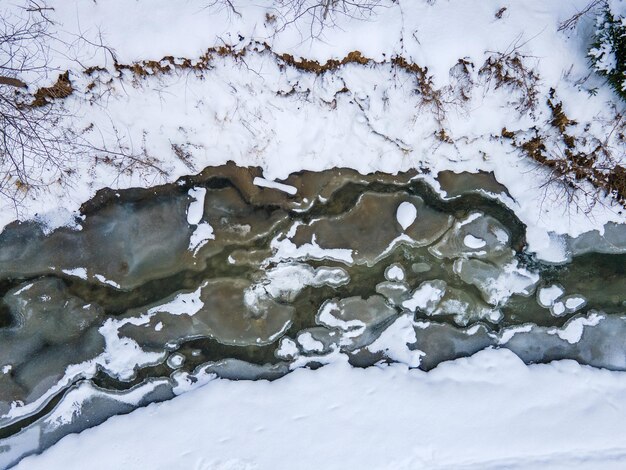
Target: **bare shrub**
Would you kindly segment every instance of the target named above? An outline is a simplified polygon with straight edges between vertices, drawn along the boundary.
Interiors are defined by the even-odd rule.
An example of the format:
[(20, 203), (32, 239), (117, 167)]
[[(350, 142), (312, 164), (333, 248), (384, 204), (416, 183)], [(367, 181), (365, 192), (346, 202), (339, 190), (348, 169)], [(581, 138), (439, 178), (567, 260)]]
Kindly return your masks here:
[(521, 47), (525, 44), (520, 44), (518, 40), (504, 52), (497, 52), (487, 51), (490, 55), (479, 70), (479, 75), (485, 79), (487, 86), (494, 86), (495, 89), (506, 88), (519, 96), (518, 100), (514, 107), (521, 113), (535, 112), (538, 102), (539, 92), (538, 88), (539, 82), (539, 77), (535, 70), (526, 63), (531, 57), (520, 52)]
[(302, 34), (310, 38), (317, 38), (321, 36), (325, 28), (336, 25), (337, 20), (342, 17), (364, 19), (371, 17), (375, 8), (380, 5), (381, 0), (277, 0), (277, 15), (283, 20), (282, 30), (289, 25), (295, 24), (300, 29), (302, 25), (306, 25), (307, 30)]
[(558, 31), (566, 31), (574, 29), (580, 20), (581, 19), (588, 14), (593, 13), (600, 7), (604, 7), (607, 3), (607, 0), (591, 0), (584, 8), (565, 20), (559, 24)]
[[(70, 44), (63, 42), (56, 33), (55, 25), (48, 15), (52, 9), (44, 4), (30, 0), (23, 8), (10, 11), (0, 11), (0, 198), (11, 201), (18, 216), (21, 204), (29, 191), (37, 192), (53, 184), (68, 185), (68, 177), (74, 174), (80, 159), (90, 158), (111, 163), (123, 174), (138, 168), (150, 170), (152, 174), (163, 175), (155, 160), (144, 153), (135, 154), (119, 140), (111, 145), (93, 146), (85, 136), (91, 129), (76, 131), (69, 124), (71, 118), (62, 101), (74, 92), (69, 72), (59, 72), (50, 66), (49, 60), (51, 48), (70, 50), (72, 48), (87, 46), (102, 50), (115, 59), (113, 52), (101, 43), (97, 43), (77, 35)], [(43, 82), (50, 83), (50, 78), (57, 76), (55, 81), (49, 86), (38, 86)]]
[(620, 165), (620, 157), (624, 152), (624, 134), (626, 130), (622, 114), (614, 107), (611, 118), (601, 120), (602, 128), (609, 130), (605, 135), (597, 136), (590, 132), (569, 133), (569, 129), (579, 124), (567, 116), (563, 109), (562, 102), (557, 99), (555, 90), (551, 88), (547, 100), (547, 105), (551, 112), (550, 116), (542, 130), (536, 127), (528, 131), (512, 132), (502, 129), (502, 137), (511, 141), (512, 145), (549, 172), (549, 176), (541, 186), (582, 210), (589, 211), (591, 207), (580, 207), (582, 193), (587, 196), (586, 201), (595, 204), (600, 200), (600, 195), (605, 194), (622, 205), (626, 205), (626, 168)]
[[(58, 124), (63, 115), (59, 107), (42, 106), (54, 98), (55, 88), (42, 89), (36, 98), (29, 91), (26, 75), (35, 83), (48, 73), (48, 47), (50, 20), (45, 16), (46, 8), (30, 2), (21, 15), (4, 12), (0, 19), (0, 194), (17, 202), (25, 191), (55, 179), (59, 174), (67, 170), (62, 159), (69, 135)], [(65, 84), (69, 86), (69, 78), (65, 75)]]

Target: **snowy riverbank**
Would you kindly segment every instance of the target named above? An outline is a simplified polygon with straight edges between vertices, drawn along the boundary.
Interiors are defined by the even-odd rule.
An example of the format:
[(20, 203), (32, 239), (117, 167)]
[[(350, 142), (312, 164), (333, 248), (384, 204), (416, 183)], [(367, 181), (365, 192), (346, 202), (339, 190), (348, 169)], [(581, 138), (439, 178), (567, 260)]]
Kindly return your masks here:
[(316, 371), (300, 370), (274, 382), (217, 380), (162, 404), (155, 404), (112, 419), (79, 435), (69, 436), (41, 456), (26, 458), (17, 468), (111, 469), (120, 468), (247, 470), (337, 468), (399, 469), (621, 469), (626, 458), (624, 419), (626, 415), (626, 376), (565, 361), (526, 367), (516, 356), (505, 350), (486, 350), (468, 358), (445, 363), (428, 373), (408, 369), (402, 365), (356, 369), (339, 362)]

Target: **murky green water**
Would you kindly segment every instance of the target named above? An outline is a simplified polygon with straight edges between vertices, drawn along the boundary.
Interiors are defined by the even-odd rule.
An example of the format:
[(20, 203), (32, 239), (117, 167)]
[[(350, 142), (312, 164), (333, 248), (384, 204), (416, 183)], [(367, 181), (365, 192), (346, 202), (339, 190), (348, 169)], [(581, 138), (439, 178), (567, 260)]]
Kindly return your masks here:
[[(278, 378), (297, 366), (318, 367), (342, 353), (356, 366), (368, 366), (380, 361), (398, 361), (428, 370), (443, 361), (465, 356), (489, 346), (510, 348), (528, 363), (570, 358), (589, 365), (626, 370), (626, 260), (626, 229), (614, 226), (606, 236), (569, 241), (571, 262), (560, 265), (543, 264), (525, 251), (525, 227), (499, 198), (508, 198), (506, 189), (489, 174), (440, 174), (438, 182), (449, 197), (443, 198), (415, 174), (362, 176), (348, 169), (294, 174), (284, 183), (298, 190), (295, 195), (253, 184), (260, 171), (225, 165), (159, 188), (104, 191), (84, 205), (80, 228), (61, 228), (48, 234), (36, 223), (11, 224), (0, 235), (0, 435), (7, 463), (15, 459), (15, 446), (33, 428), (43, 436), (25, 452), (41, 449), (66, 434), (153, 400), (166, 399), (210, 374), (236, 379)], [(97, 398), (79, 414), (50, 422), (63, 404), (65, 395), (86, 386), (98, 389)], [(148, 383), (156, 384), (152, 391), (130, 405), (119, 398)]]

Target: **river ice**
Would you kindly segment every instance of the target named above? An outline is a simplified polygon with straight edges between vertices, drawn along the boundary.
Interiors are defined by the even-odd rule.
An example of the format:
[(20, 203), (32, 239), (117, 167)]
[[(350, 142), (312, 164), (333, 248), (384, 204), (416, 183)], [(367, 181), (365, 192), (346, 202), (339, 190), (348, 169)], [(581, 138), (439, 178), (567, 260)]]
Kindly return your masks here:
[[(582, 181), (576, 192), (551, 183), (553, 174), (523, 156), (505, 134), (527, 139), (551, 126), (550, 89), (569, 118), (568, 136), (615, 148), (614, 160), (624, 162), (623, 137), (605, 129), (622, 111), (602, 79), (590, 73), (585, 52), (594, 18), (585, 15), (576, 31), (558, 30), (559, 23), (586, 6), (588, 1), (385, 1), (365, 19), (342, 15), (316, 39), (267, 4), (236, 0), (233, 9), (168, 0), (89, 2), (70, 0), (53, 5), (54, 33), (74, 44), (80, 36), (91, 40), (70, 50), (50, 48), (50, 66), (70, 73), (74, 94), (57, 104), (69, 115), (58, 126), (85, 130), (81, 138), (94, 147), (118, 145), (152, 163), (135, 172), (81, 158), (61, 183), (44, 166), (45, 189), (23, 193), (23, 208), (0, 199), (0, 284), (0, 468), (24, 458), (19, 468), (205, 468), (226, 469), (339, 468), (623, 468), (626, 378), (625, 210)], [(480, 70), (492, 58), (509, 51), (538, 75), (536, 108), (519, 113), (519, 91), (494, 85)], [(183, 63), (196, 64), (215, 46), (220, 48), (205, 71), (176, 68)], [(318, 74), (305, 68), (340, 62), (349, 55), (372, 61), (348, 63)], [(547, 132), (542, 145), (554, 156), (564, 151), (557, 134)], [(136, 76), (135, 60), (172, 68)], [(434, 94), (425, 96), (417, 71), (396, 66), (403, 61), (419, 67)], [(101, 39), (112, 46), (104, 51), (94, 46)], [(88, 74), (71, 57), (95, 70)], [(438, 95), (447, 109), (436, 109)]]

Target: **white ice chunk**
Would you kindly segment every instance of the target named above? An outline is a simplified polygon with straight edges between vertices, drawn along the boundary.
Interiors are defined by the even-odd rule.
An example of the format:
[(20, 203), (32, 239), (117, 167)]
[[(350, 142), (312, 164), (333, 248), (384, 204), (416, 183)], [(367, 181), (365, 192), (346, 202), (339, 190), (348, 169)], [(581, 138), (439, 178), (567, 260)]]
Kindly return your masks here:
[(401, 227), (405, 230), (413, 224), (417, 216), (417, 210), (415, 206), (411, 203), (406, 201), (401, 203), (398, 207), (396, 215), (397, 220)]
[(200, 223), (191, 235), (188, 249), (194, 253), (194, 254), (210, 240), (214, 240), (215, 238), (213, 227), (208, 223)]
[(399, 264), (395, 264), (388, 267), (385, 273), (387, 280), (392, 281), (403, 281), (405, 277), (405, 274), (403, 269)]
[(416, 342), (416, 336), (411, 313), (401, 316), (393, 323), (371, 344), (366, 348), (372, 352), (384, 352), (387, 357), (393, 360), (406, 364), (412, 368), (418, 367), (421, 361), (421, 357), (426, 354), (419, 350), (412, 350), (407, 346)]
[(565, 305), (561, 302), (556, 302), (551, 308), (551, 312), (553, 316), (557, 316), (558, 317), (563, 315), (567, 312), (566, 311)]
[(297, 356), (299, 351), (295, 342), (291, 338), (285, 337), (281, 339), (279, 347), (275, 354), (279, 358), (286, 359), (293, 358)]
[(470, 234), (469, 234), (464, 237), (463, 243), (469, 248), (473, 249), (477, 249), (482, 248), (486, 246), (486, 244), (485, 240), (476, 237)]
[(87, 278), (87, 270), (84, 268), (80, 267), (78, 268), (62, 270), (63, 273), (68, 275), (77, 277), (86, 280)]
[(521, 333), (527, 333), (531, 331), (533, 326), (530, 323), (525, 325), (508, 328), (502, 331), (499, 339), (498, 343), (502, 345), (505, 344), (513, 338), (516, 334)]
[(428, 281), (421, 284), (413, 293), (411, 298), (403, 302), (401, 305), (414, 313), (418, 308), (422, 310), (431, 310), (441, 299), (445, 293), (445, 284), (441, 281)]
[(103, 283), (114, 287), (119, 289), (121, 288), (119, 284), (113, 281), (106, 279), (103, 275), (99, 274), (95, 274), (94, 277), (94, 278)]
[(298, 343), (303, 347), (304, 351), (309, 351), (320, 352), (324, 350), (324, 345), (321, 341), (315, 340), (310, 332), (305, 332), (301, 334), (297, 337)]
[(285, 192), (291, 195), (295, 195), (297, 192), (297, 188), (293, 186), (288, 185), (265, 179), (266, 178), (254, 177), (253, 184), (257, 186), (275, 189), (280, 191)]
[(539, 289), (537, 298), (540, 305), (546, 308), (551, 307), (557, 299), (563, 295), (564, 291), (560, 286), (556, 285), (552, 285), (552, 286)]
[(195, 225), (199, 224), (202, 218), (204, 211), (204, 202), (206, 194), (206, 188), (192, 188), (188, 191), (188, 195), (194, 200), (190, 203), (187, 214), (187, 222), (191, 225)]
[(577, 296), (568, 297), (566, 301), (565, 299), (565, 304), (566, 308), (570, 311), (575, 311), (584, 305), (586, 302), (585, 298)]
[(550, 334), (555, 334), (572, 345), (579, 342), (582, 337), (584, 326), (597, 326), (601, 320), (605, 318), (604, 316), (596, 313), (592, 313), (587, 317), (581, 317), (570, 320), (563, 328), (557, 329), (553, 329), (546, 331)]

